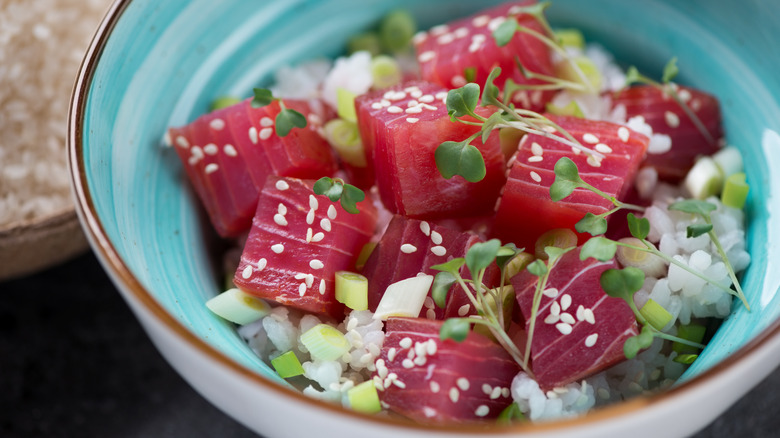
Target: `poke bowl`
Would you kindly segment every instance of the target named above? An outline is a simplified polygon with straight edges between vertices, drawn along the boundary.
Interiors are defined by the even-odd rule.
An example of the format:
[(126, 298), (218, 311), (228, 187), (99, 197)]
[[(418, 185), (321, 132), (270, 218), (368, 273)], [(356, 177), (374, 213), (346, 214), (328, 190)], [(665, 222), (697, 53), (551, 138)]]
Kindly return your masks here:
[[(368, 243), (376, 223), (386, 217), (385, 225), (389, 231), (396, 222), (424, 234), (427, 251), (439, 258), (438, 271), (445, 272), (458, 257), (464, 262), (448, 271), (457, 282), (461, 267), (472, 269), (476, 255), (470, 255), (471, 248), (487, 248), (492, 240), (490, 235), (469, 234), (460, 255), (437, 240), (461, 239), (445, 229), (480, 225), (485, 219), (438, 221), (426, 219), (450, 199), (469, 198), (469, 207), (484, 204), (495, 215), (494, 229), (500, 230), (499, 218), (512, 196), (522, 197), (528, 190), (508, 188), (516, 165), (536, 165), (556, 143), (566, 145), (583, 178), (556, 167), (523, 172), (531, 184), (541, 182), (543, 174), (572, 189), (559, 198), (566, 198), (577, 190), (592, 192), (581, 182), (589, 179), (586, 166), (607, 168), (608, 158), (620, 143), (637, 143), (642, 151), (613, 170), (623, 181), (640, 174), (638, 160), (652, 147), (654, 132), (641, 133), (651, 117), (625, 126), (607, 121), (581, 129), (582, 114), (568, 113), (572, 105), (541, 106), (549, 115), (540, 117), (538, 112), (514, 111), (514, 105), (494, 112), (494, 116), (509, 113), (525, 115), (515, 124), (496, 119), (478, 105), (471, 82), (484, 87), (481, 101), (502, 105), (499, 92), (485, 94), (502, 76), (489, 61), (486, 70), (461, 69), (442, 86), (420, 82), (421, 66), (435, 56), (421, 47), (428, 41), (437, 45), (471, 34), (455, 25), (453, 33), (436, 26), (466, 17), (476, 23), (485, 9), (503, 7), (501, 2), (427, 1), (426, 2), (360, 3), (352, 0), (247, 2), (235, 0), (117, 1), (103, 21), (86, 55), (72, 98), (67, 149), (78, 214), (94, 252), (161, 353), (195, 390), (236, 420), (264, 436), (301, 436), (317, 432), (326, 436), (567, 436), (575, 432), (583, 437), (630, 433), (638, 436), (687, 436), (708, 424), (780, 364), (780, 278), (772, 267), (780, 262), (780, 85), (775, 75), (780, 58), (772, 58), (771, 28), (780, 16), (780, 7), (750, 0), (738, 6), (725, 2), (655, 0), (630, 4), (616, 0), (556, 0), (542, 11), (555, 29), (577, 29), (576, 36), (598, 46), (616, 60), (609, 68), (620, 68), (622, 82), (630, 77), (654, 90), (671, 90), (662, 105), (678, 105), (684, 111), (690, 99), (676, 99), (703, 89), (719, 102), (719, 128), (724, 134), (717, 151), (729, 151), (715, 167), (720, 178), (725, 168), (737, 167), (736, 174), (744, 174), (750, 191), (742, 192), (734, 222), (744, 222), (745, 231), (736, 245), (744, 250), (743, 262), (732, 261), (738, 274), (729, 273), (727, 285), (734, 285), (724, 304), (706, 308), (721, 312), (717, 324), (707, 333), (706, 347), (702, 338), (692, 341), (676, 329), (671, 334), (661, 334), (666, 323), (652, 324), (659, 314), (632, 312), (636, 295), (624, 302), (619, 300), (623, 314), (629, 314), (610, 364), (650, 349), (662, 337), (670, 342), (701, 346), (692, 353), (669, 353), (669, 358), (687, 356), (687, 363), (683, 359), (671, 367), (677, 370), (676, 380), (651, 391), (639, 390), (627, 399), (553, 419), (537, 419), (528, 398), (521, 404), (512, 389), (456, 379), (453, 388), (444, 391), (455, 404), (461, 392), (464, 399), (475, 398), (479, 407), (469, 408), (477, 421), (457, 421), (443, 410), (423, 410), (415, 417), (414, 408), (393, 408), (403, 396), (404, 378), (388, 381), (386, 366), (398, 352), (386, 346), (391, 342), (408, 349), (411, 339), (396, 334), (391, 338), (391, 325), (422, 329), (424, 318), (411, 318), (421, 311), (425, 314), (424, 294), (412, 310), (388, 309), (384, 317), (377, 317), (385, 301), (373, 304), (369, 321), (386, 322), (385, 347), (362, 351), (365, 371), (378, 374), (366, 378), (368, 398), (377, 397), (383, 401), (370, 404), (383, 412), (369, 413), (344, 407), (346, 399), (355, 406), (364, 402), (346, 396), (352, 387), (336, 385), (337, 401), (323, 399), (328, 394), (328, 386), (302, 391), (310, 382), (301, 384), (300, 376), (284, 379), (285, 372), (273, 361), (285, 354), (260, 357), (267, 347), (253, 344), (253, 334), (270, 331), (253, 327), (245, 312), (255, 317), (302, 312), (300, 326), (325, 327), (319, 337), (343, 342), (344, 333), (330, 334), (327, 330), (364, 324), (350, 317), (342, 325), (344, 295), (338, 301), (331, 289), (339, 279), (303, 275), (290, 280), (292, 297), (314, 296), (304, 305), (292, 304), (294, 311), (280, 305), (296, 301), (280, 298), (276, 303), (264, 291), (251, 296), (250, 292), (258, 273), (278, 270), (279, 273), (294, 265), (295, 253), (281, 265), (274, 265), (274, 257), (297, 252), (306, 256), (305, 264), (320, 272), (331, 268), (327, 265), (339, 257), (313, 254), (287, 240), (283, 245), (265, 239), (266, 230), (298, 225), (304, 230), (315, 228), (315, 218), (323, 232), (344, 228), (365, 236), (348, 251), (353, 266), (363, 243)], [(293, 172), (271, 175), (266, 183), (258, 184), (239, 165), (223, 173), (228, 158), (218, 162), (209, 157), (248, 157), (253, 144), (290, 134), (293, 139), (333, 143), (322, 120), (355, 117), (358, 121), (372, 110), (398, 109), (407, 124), (403, 135), (421, 137), (428, 135), (424, 110), (438, 107), (437, 129), (442, 123), (457, 125), (459, 119), (466, 117), (461, 138), (435, 139), (436, 145), (446, 140), (457, 143), (469, 136), (481, 149), (462, 141), (455, 152), (476, 149), (489, 170), (492, 162), (486, 147), (490, 143), (497, 149), (501, 184), (507, 184), (493, 199), (472, 188), (470, 168), (453, 169), (437, 158), (422, 165), (442, 173), (420, 176), (419, 169), (396, 168), (395, 182), (417, 176), (412, 188), (398, 186), (358, 189), (361, 171), (339, 150), (342, 170), (318, 170), (317, 178)], [(553, 261), (585, 251), (582, 229), (574, 235), (574, 243), (565, 248), (543, 250), (511, 280), (519, 311), (506, 315), (508, 329), (498, 334), (493, 325), (485, 336), (466, 323), (465, 343), (487, 350), (505, 344), (529, 346), (515, 350), (521, 357), (516, 365), (528, 371), (528, 357), (540, 383), (543, 362), (567, 361), (564, 356), (546, 359), (532, 349), (534, 319), (543, 314), (552, 319), (539, 322), (537, 337), (552, 333), (558, 336), (576, 332), (573, 309), (564, 316), (563, 310), (573, 305), (569, 291), (556, 302), (558, 290), (544, 289), (542, 279), (555, 286)], [(324, 68), (331, 72), (340, 64), (359, 63), (360, 49), (347, 58), (348, 48), (356, 36), (382, 25), (384, 19), (401, 10), (423, 33), (412, 39), (417, 56), (393, 60), (398, 82), (387, 90), (342, 92), (361, 79), (351, 71), (346, 76), (350, 83), (336, 81), (330, 102), (315, 108), (277, 98), (278, 84), (303, 73), (290, 67), (309, 65), (309, 72)], [(703, 201), (669, 204), (684, 210), (681, 213), (706, 219), (704, 224), (682, 225), (693, 240), (713, 235), (719, 225), (709, 223), (709, 205), (732, 204), (724, 194), (722, 198), (707, 196), (713, 184), (694, 184), (685, 188), (698, 197), (697, 190), (704, 191)], [(397, 371), (424, 365), (428, 352), (428, 372), (433, 373), (456, 360), (436, 362), (436, 348), (455, 345), (458, 335), (437, 329), (415, 357), (411, 348), (408, 359)], [(575, 382), (550, 379), (534, 389), (547, 399), (563, 399), (562, 395), (576, 384), (577, 391), (597, 398), (599, 388), (586, 383), (593, 368), (579, 371)], [(393, 265), (380, 257), (415, 253), (418, 248), (409, 243), (386, 244), (383, 236), (365, 261), (363, 268), (393, 274)], [(523, 46), (545, 51), (557, 43), (545, 36), (546, 29), (518, 18), (517, 25), (506, 39), (525, 38)], [(512, 129), (522, 125), (526, 130), (521, 140), (514, 137), (513, 149), (505, 157), (498, 132), (477, 136), (474, 119)], [(219, 306), (206, 306), (228, 288), (234, 301), (253, 304), (240, 307), (241, 327), (219, 316)], [(481, 305), (452, 305), (456, 315), (444, 322), (500, 313), (503, 304), (496, 298)], [(511, 58), (502, 69), (520, 74), (511, 78), (522, 84), (550, 81), (525, 69), (535, 60)], [(610, 218), (610, 227), (616, 222), (629, 223), (625, 231), (641, 241), (650, 239), (641, 217)], [(223, 221), (221, 201), (238, 204), (252, 197), (241, 218), (244, 228), (229, 220)], [(480, 418), (496, 414), (495, 399), (508, 401), (499, 411), (506, 412), (513, 405), (527, 418), (500, 422)], [(203, 175), (216, 175), (249, 189), (249, 196), (204, 182)], [(446, 190), (448, 182), (414, 204), (408, 199), (426, 191), (425, 187), (437, 178), (459, 184), (455, 195)], [(229, 123), (249, 134), (242, 144), (215, 140)], [(423, 293), (438, 279), (433, 275), (413, 275), (392, 282), (379, 275), (390, 296), (391, 286), (409, 279), (418, 284), (428, 281)], [(527, 214), (523, 227), (544, 226), (543, 210), (536, 207)], [(260, 241), (271, 248), (247, 263), (251, 242)], [(680, 126), (684, 115), (662, 111), (659, 115), (667, 125)], [(413, 103), (404, 101), (405, 110), (384, 100), (400, 100), (399, 93), (419, 93)], [(569, 63), (585, 85), (593, 76), (589, 76), (587, 64)], [(448, 299), (442, 308), (449, 306), (454, 293), (429, 300), (428, 312), (435, 320), (437, 301)], [(585, 309), (577, 309), (579, 328), (595, 324)], [(494, 247), (491, 263), (508, 250), (516, 260), (517, 247)], [(228, 116), (230, 109), (239, 107), (252, 121), (236, 121)], [(303, 233), (297, 240), (318, 243), (326, 233)], [(388, 148), (375, 139), (369, 156), (378, 158)], [(539, 93), (524, 94), (532, 106), (550, 90), (540, 86)], [(309, 354), (316, 363), (314, 345), (304, 343), (302, 371)], [(685, 181), (702, 160), (695, 156), (680, 179)], [(194, 152), (198, 133), (212, 136), (214, 143), (203, 144)], [(247, 243), (240, 258), (223, 257), (235, 250), (236, 242)], [(276, 158), (267, 151), (255, 166), (262, 168)], [(584, 336), (582, 340), (587, 349), (605, 336)], [(650, 196), (670, 190), (666, 184), (651, 185)], [(374, 171), (378, 175), (390, 168), (376, 158)], [(524, 305), (522, 288), (527, 283), (536, 305), (526, 298)], [(486, 267), (469, 278), (497, 276)], [(426, 381), (427, 398), (442, 389)], [(504, 235), (512, 236), (515, 220), (504, 223)], [(574, 98), (576, 110), (588, 112), (587, 103)], [(342, 305), (322, 304), (320, 296), (331, 297)], [(334, 357), (350, 361), (349, 350), (340, 350)], [(573, 131), (581, 140), (558, 140)], [(574, 55), (565, 50), (558, 54), (568, 63)], [(689, 130), (707, 137), (694, 121)], [(482, 367), (483, 374), (498, 374), (497, 368)], [(223, 96), (230, 96), (228, 104), (214, 106)], [(504, 286), (490, 286), (502, 298)], [(213, 204), (203, 200), (204, 193), (214, 195)], [(301, 91), (302, 83), (293, 81), (292, 91)], [(660, 299), (648, 291), (641, 300)], [(416, 71), (408, 79), (404, 64)], [(611, 138), (604, 126), (616, 126)], [(191, 175), (191, 168), (201, 169), (200, 177)], [(666, 177), (658, 170), (651, 181)], [(641, 343), (630, 355), (628, 345)], [(307, 313), (320, 313), (314, 323)], [(521, 328), (513, 333), (510, 319)], [(621, 197), (631, 190), (616, 188)], [(419, 120), (424, 129), (412, 131)], [(284, 135), (279, 132), (280, 125), (287, 124)], [(266, 219), (252, 219), (270, 211)], [(361, 132), (364, 144), (371, 136)], [(488, 171), (480, 185), (494, 174)], [(375, 202), (359, 201), (363, 195)], [(724, 255), (720, 267), (729, 265)], [(500, 267), (502, 277), (509, 263)], [(527, 143), (527, 155), (519, 158)], [(366, 307), (350, 307), (355, 313)], [(678, 156), (670, 166), (679, 166)], [(362, 212), (349, 213), (355, 206)]]

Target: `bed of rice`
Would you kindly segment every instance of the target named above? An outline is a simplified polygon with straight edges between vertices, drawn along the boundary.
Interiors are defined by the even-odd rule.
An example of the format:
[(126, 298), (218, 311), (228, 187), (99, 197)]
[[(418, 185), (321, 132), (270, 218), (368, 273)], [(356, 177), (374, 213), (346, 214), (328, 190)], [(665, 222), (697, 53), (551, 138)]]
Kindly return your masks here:
[[(383, 341), (382, 322), (374, 319), (369, 311), (353, 311), (343, 322), (330, 322), (346, 334), (352, 348), (339, 360), (328, 362), (312, 361), (300, 339), (301, 332), (323, 321), (316, 317), (278, 306), (269, 316), (240, 328), (239, 333), (262, 358), (269, 360), (286, 351), (294, 350), (303, 364), (305, 375), (293, 381), (308, 395), (341, 403), (348, 408), (347, 389), (370, 378)], [(685, 366), (673, 360), (677, 354), (657, 338), (652, 346), (635, 357), (588, 378), (544, 393), (535, 382), (522, 372), (512, 381), (511, 394), (523, 413), (534, 422), (581, 414), (592, 408), (670, 386), (683, 374)], [(685, 196), (680, 188), (658, 183), (654, 171), (647, 169), (639, 173), (637, 183), (640, 193), (654, 201), (645, 214), (652, 224), (648, 239), (662, 251), (728, 286), (731, 282), (724, 264), (707, 234), (694, 238), (686, 238), (686, 228), (695, 221), (689, 214), (667, 211), (667, 205)], [(673, 316), (667, 327), (667, 333), (676, 334), (675, 326), (701, 318), (726, 318), (732, 306), (732, 295), (671, 264), (661, 272), (648, 274), (644, 287), (634, 295), (639, 308), (652, 298)], [(274, 90), (275, 95), (301, 98), (314, 97), (318, 94), (317, 84), (323, 84), (323, 97), (335, 106), (335, 98), (327, 90), (345, 86), (358, 95), (369, 88), (368, 57), (358, 54), (334, 62), (318, 61), (298, 67), (280, 70)], [(663, 153), (671, 144), (668, 136), (655, 134), (640, 116), (626, 121), (624, 108), (611, 109), (610, 97), (571, 95), (563, 91), (557, 98), (557, 104), (564, 106), (574, 98), (588, 118), (609, 121), (626, 125), (651, 137), (648, 153)], [(745, 249), (744, 212), (723, 206), (717, 198), (707, 199), (719, 207), (712, 215), (715, 231), (736, 271), (742, 271), (749, 264), (750, 256)], [(595, 62), (604, 75), (603, 90), (616, 90), (623, 86), (626, 78), (609, 53), (593, 44), (586, 49), (586, 55)], [(345, 77), (359, 79), (345, 82)], [(376, 386), (381, 390), (381, 380)]]
[(70, 194), (65, 152), (66, 127), (69, 99), (78, 68), (92, 35), (110, 2), (105, 0), (1, 0), (0, 5), (0, 226), (28, 221), (72, 208), (73, 202)]

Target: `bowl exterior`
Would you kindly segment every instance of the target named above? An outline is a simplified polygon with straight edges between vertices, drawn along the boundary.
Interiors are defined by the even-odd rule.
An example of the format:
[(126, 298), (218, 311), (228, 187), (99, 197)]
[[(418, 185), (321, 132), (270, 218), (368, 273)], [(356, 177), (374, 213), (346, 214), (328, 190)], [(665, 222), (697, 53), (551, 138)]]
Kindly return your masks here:
[[(250, 2), (243, 0), (119, 0), (103, 24), (86, 58), (75, 90), (70, 120), (69, 151), (78, 211), (94, 250), (161, 352), (192, 385), (223, 410), (251, 428), (268, 436), (300, 436), (312, 429), (337, 433), (348, 419), (355, 436), (368, 432), (387, 437), (401, 429), (410, 437), (432, 432), (391, 420), (375, 420), (314, 401), (295, 393), (249, 350), (229, 324), (210, 314), (202, 303), (222, 289), (204, 219), (174, 152), (161, 144), (166, 127), (185, 124), (206, 111), (213, 97), (223, 95), (249, 96), (252, 87), (271, 81), (274, 70), (318, 56), (332, 57), (341, 53), (347, 37), (369, 26), (390, 9), (405, 7), (419, 17), (422, 28), (469, 13), (496, 1), (475, 3), (462, 0), (371, 2), (352, 0), (317, 1), (313, 0)], [(590, 436), (629, 430), (637, 435), (637, 421), (650, 426), (664, 418), (665, 436), (685, 436), (711, 421), (780, 362), (777, 352), (780, 272), (771, 268), (780, 262), (780, 114), (778, 105), (780, 57), (772, 57), (774, 23), (780, 21), (780, 4), (752, 0), (747, 2), (648, 0), (640, 3), (615, 0), (556, 0), (548, 13), (554, 23), (582, 28), (587, 37), (602, 43), (619, 58), (655, 76), (670, 57), (678, 56), (682, 81), (707, 90), (720, 97), (729, 142), (743, 151), (751, 192), (747, 208), (750, 225), (748, 243), (753, 261), (743, 280), (753, 311), (738, 307), (679, 385), (671, 391), (598, 411), (581, 419), (549, 425), (500, 429), (486, 434), (542, 433), (567, 434), (575, 427)], [(294, 420), (300, 408), (317, 420), (308, 426)], [(443, 429), (435, 433), (483, 434), (478, 429)], [(696, 417), (683, 407), (698, 405)], [(736, 379), (735, 369), (751, 377)], [(729, 390), (713, 398), (712, 390)], [(644, 429), (658, 436), (658, 427)]]

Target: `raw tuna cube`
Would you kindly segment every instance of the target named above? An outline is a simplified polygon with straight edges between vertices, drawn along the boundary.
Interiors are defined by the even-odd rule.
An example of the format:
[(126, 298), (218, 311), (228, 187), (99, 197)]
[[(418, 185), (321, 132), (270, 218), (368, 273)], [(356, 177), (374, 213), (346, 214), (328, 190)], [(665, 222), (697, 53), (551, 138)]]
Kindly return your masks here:
[(380, 400), (393, 411), (417, 421), (431, 423), (466, 422), (493, 419), (512, 402), (509, 389), (513, 378), (519, 371), (519, 367), (503, 348), (481, 335), (472, 331), (464, 341), (459, 343), (452, 340), (440, 341), (439, 334), (442, 322), (416, 318), (389, 318), (386, 325), (386, 333), (380, 357), (376, 362), (375, 382), (381, 389), (379, 393)]
[(358, 204), (359, 214), (350, 214), (324, 196), (314, 194), (312, 188), (315, 181), (271, 176), (260, 194), (255, 217), (234, 278), (235, 285), (247, 293), (311, 312), (339, 318), (343, 316), (344, 306), (335, 300), (334, 273), (340, 270), (354, 270), (354, 263), (360, 251), (373, 235), (377, 217), (376, 211), (369, 198)]
[(379, 92), (370, 93), (356, 99), (358, 119), (363, 143), (374, 165), (376, 180), (382, 202), (392, 212), (420, 219), (432, 219), (450, 216), (474, 216), (490, 212), (504, 182), (504, 159), (500, 149), (498, 135), (495, 131), (483, 145), (478, 138), (472, 143), (481, 151), (486, 163), (487, 176), (479, 183), (470, 183), (458, 175), (448, 180), (442, 177), (435, 163), (435, 150), (443, 141), (462, 141), (477, 131), (477, 127), (451, 121), (444, 102), (447, 90), (439, 86), (421, 82), (411, 82)]
[(510, 169), (506, 186), (497, 209), (494, 234), (504, 241), (514, 242), (518, 247), (532, 248), (539, 235), (554, 228), (569, 228), (573, 230), (576, 223), (588, 212), (600, 214), (612, 208), (612, 203), (586, 189), (576, 189), (572, 195), (558, 202), (553, 202), (548, 191), (555, 179), (554, 166), (561, 157), (568, 157), (574, 161), (583, 180), (610, 195), (621, 199), (633, 182), (640, 163), (644, 157), (648, 142), (648, 138), (625, 127), (607, 122), (593, 121), (572, 117), (549, 117), (587, 147), (604, 154), (604, 158), (600, 159), (585, 153), (577, 153), (570, 147), (553, 139), (533, 134), (523, 137), (518, 150), (510, 161)]
[(171, 128), (169, 134), (177, 153), (184, 165), (184, 169), (194, 189), (206, 211), (215, 230), (221, 237), (236, 237), (248, 229), (255, 211), (259, 189), (255, 187), (249, 175), (246, 163), (238, 153), (229, 131), (224, 122), (230, 112), (228, 108), (202, 116), (189, 125), (179, 128)]
[[(600, 287), (600, 276), (605, 270), (618, 267), (615, 261), (600, 262), (592, 258), (583, 261), (579, 260), (579, 250), (573, 250), (562, 256), (551, 270), (546, 288), (542, 296), (536, 319), (531, 348), (532, 369), (539, 386), (546, 390), (564, 386), (594, 373), (625, 359), (623, 348), (624, 341), (638, 332), (635, 316), (625, 301), (607, 296)], [(538, 279), (526, 270), (512, 278), (518, 303), (526, 322), (526, 332), (530, 326), (532, 303)], [(519, 345), (524, 352), (525, 345)]]
[(698, 156), (711, 155), (718, 151), (722, 135), (721, 116), (717, 98), (701, 91), (688, 87), (679, 87), (677, 92), (702, 123), (708, 135), (703, 134), (679, 104), (657, 87), (646, 85), (641, 85), (624, 89), (613, 97), (613, 106), (625, 106), (627, 119), (637, 116), (642, 116), (647, 124), (651, 126), (655, 134), (665, 134), (671, 138), (671, 148), (664, 152), (657, 153), (650, 149), (642, 166), (651, 166), (655, 168), (660, 179), (675, 183), (680, 182), (691, 168)]
[[(502, 89), (504, 82), (510, 78), (517, 83), (525, 84), (540, 83), (540, 81), (526, 79), (517, 66), (516, 61), (529, 71), (554, 77), (554, 71), (549, 48), (540, 40), (526, 33), (517, 32), (508, 44), (502, 47), (497, 45), (492, 34), (495, 29), (510, 16), (515, 16), (521, 25), (544, 34), (542, 27), (534, 17), (528, 14), (518, 14), (518, 7), (533, 5), (536, 1), (521, 1), (509, 3), (483, 11), (472, 16), (435, 27), (415, 37), (415, 46), (422, 79), (436, 83), (448, 88), (457, 88), (466, 84), (467, 78), (482, 86), (494, 67), (501, 67), (502, 73), (494, 83)], [(521, 91), (513, 97), (513, 101), (517, 106), (540, 111), (555, 92), (547, 91)]]
[(206, 210), (215, 229), (222, 237), (236, 237), (249, 229), (257, 204), (257, 196), (269, 175), (291, 176), (302, 178), (318, 178), (336, 172), (336, 163), (329, 145), (317, 132), (324, 118), (333, 116), (318, 102), (287, 100), (285, 104), (307, 116), (307, 128), (301, 129), (295, 128), (285, 137), (281, 138), (276, 135), (274, 129), (274, 119), (279, 110), (278, 101), (259, 109), (251, 108), (251, 98), (239, 103), (202, 116), (184, 127), (170, 129), (169, 134), (179, 156), (184, 164), (187, 175)]
[[(391, 221), (381, 239), (364, 266), (363, 273), (369, 280), (368, 301), (370, 311), (375, 310), (388, 286), (398, 281), (413, 277), (420, 273), (435, 275), (440, 272), (429, 268), (454, 258), (464, 257), (467, 250), (475, 243), (483, 241), (472, 233), (465, 233), (419, 220), (410, 219), (396, 214)], [(432, 319), (440, 319), (448, 317), (464, 316), (475, 312), (468, 299), (458, 286), (454, 286), (448, 296), (447, 307), (443, 309), (436, 307), (430, 295), (418, 317)], [(492, 283), (496, 282), (496, 275), (492, 270), (486, 281)], [(467, 270), (464, 266), (461, 270), (461, 275), (468, 279)]]

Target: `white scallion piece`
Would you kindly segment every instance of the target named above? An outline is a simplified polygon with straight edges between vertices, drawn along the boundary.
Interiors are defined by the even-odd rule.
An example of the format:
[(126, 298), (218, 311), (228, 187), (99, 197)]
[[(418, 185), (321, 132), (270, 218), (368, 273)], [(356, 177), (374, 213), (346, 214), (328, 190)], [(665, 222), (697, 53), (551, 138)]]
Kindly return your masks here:
[(684, 182), (684, 187), (693, 198), (700, 199), (705, 199), (710, 196), (718, 195), (723, 185), (723, 174), (720, 168), (712, 158), (708, 157), (701, 157), (696, 162), (687, 175)]
[(422, 275), (410, 278), (399, 281), (388, 286), (378, 305), (373, 319), (380, 319), (385, 320), (389, 317), (396, 316), (415, 317), (419, 315), (434, 279), (433, 275)]
[(724, 179), (729, 177), (729, 176), (743, 171), (743, 160), (741, 152), (734, 147), (725, 147), (713, 155), (712, 158), (722, 172)]
[(250, 295), (236, 288), (232, 288), (212, 298), (206, 302), (207, 308), (217, 315), (227, 320), (240, 325), (244, 325), (257, 320), (267, 315), (271, 311), (271, 307), (264, 300)]
[(344, 335), (338, 329), (326, 324), (318, 324), (300, 335), (300, 341), (310, 353), (314, 360), (331, 361), (338, 359), (349, 350), (350, 344)]

